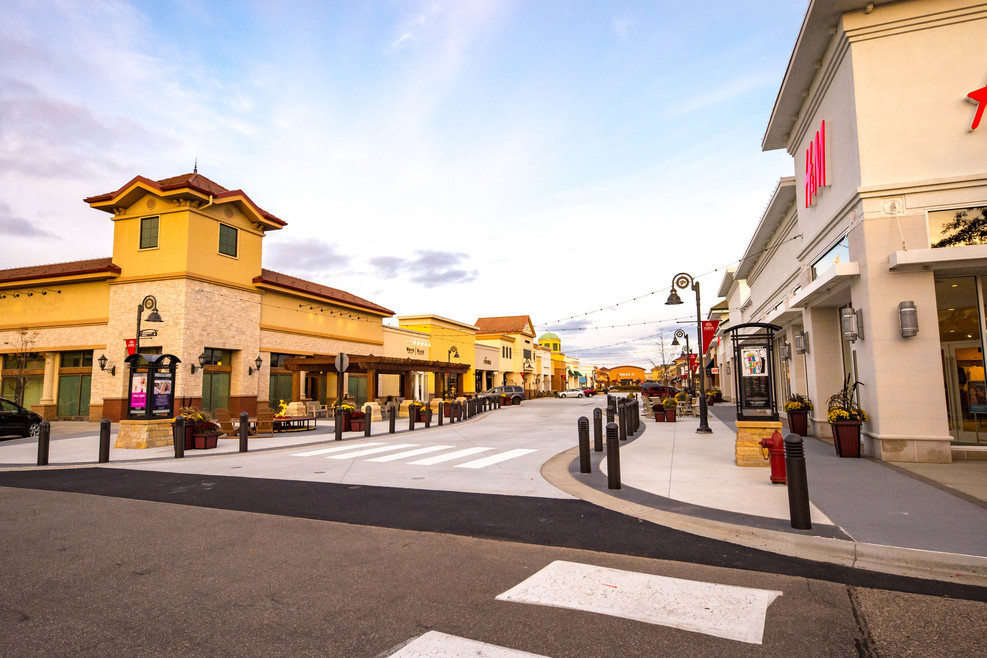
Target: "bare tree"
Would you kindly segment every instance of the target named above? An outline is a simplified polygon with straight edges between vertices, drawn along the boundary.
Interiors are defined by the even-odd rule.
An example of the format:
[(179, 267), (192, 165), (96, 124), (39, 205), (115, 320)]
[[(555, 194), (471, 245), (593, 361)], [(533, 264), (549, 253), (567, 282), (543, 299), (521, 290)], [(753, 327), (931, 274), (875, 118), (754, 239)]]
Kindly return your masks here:
[(27, 365), (33, 354), (32, 350), (38, 335), (36, 331), (30, 331), (26, 329), (19, 329), (13, 341), (5, 341), (4, 345), (12, 345), (16, 350), (13, 354), (9, 354), (4, 357), (3, 364), (3, 370), (14, 370), (13, 381), (13, 395), (15, 403), (23, 406), (28, 380)]
[(666, 330), (658, 330), (658, 336), (659, 340), (656, 343), (661, 366), (661, 373), (663, 380), (663, 384), (667, 387), (669, 383), (668, 378), (669, 367), (668, 358), (668, 354), (666, 348)]

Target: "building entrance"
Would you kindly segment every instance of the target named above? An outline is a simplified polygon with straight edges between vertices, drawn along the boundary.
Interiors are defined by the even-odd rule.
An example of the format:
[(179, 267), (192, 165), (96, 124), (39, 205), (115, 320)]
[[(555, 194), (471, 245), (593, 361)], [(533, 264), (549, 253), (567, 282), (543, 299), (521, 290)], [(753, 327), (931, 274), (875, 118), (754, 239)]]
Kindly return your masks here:
[(983, 336), (984, 310), (983, 286), (987, 283), (987, 277), (969, 276), (936, 279), (936, 287), (941, 353), (949, 429), (956, 443), (987, 444), (987, 384), (985, 380)]

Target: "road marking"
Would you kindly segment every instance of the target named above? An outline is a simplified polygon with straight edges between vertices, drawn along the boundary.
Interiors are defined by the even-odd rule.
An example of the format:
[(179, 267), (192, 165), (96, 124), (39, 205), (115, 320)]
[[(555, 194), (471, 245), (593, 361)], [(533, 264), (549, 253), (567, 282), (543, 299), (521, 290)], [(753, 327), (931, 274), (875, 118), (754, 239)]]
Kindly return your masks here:
[(348, 459), (405, 448), (414, 447), (418, 444), (392, 444), (380, 447), (363, 449), (355, 452), (350, 452), (337, 455), (329, 455), (326, 459)]
[(492, 448), (480, 447), (474, 447), (453, 452), (438, 456), (412, 462), (409, 464), (416, 465), (432, 465), (489, 450)]
[(530, 453), (538, 451), (534, 449), (515, 449), (506, 452), (465, 463), (457, 465), (458, 468), (469, 468), (476, 469), (483, 468), (487, 466), (505, 461)]
[(429, 631), (401, 648), (397, 652), (390, 654), (390, 658), (434, 658), (438, 656), (445, 658), (467, 657), (486, 658), (547, 658), (540, 655), (512, 649), (446, 634), (436, 631)]
[(500, 595), (495, 599), (588, 611), (696, 632), (761, 645), (767, 608), (775, 598), (783, 594), (779, 591), (755, 589), (657, 576), (562, 561), (555, 561), (518, 585)]
[(429, 446), (399, 453), (366, 460), (370, 462), (385, 462), (394, 461), (400, 459), (407, 458), (440, 450), (450, 449), (455, 446), (436, 445), (438, 446)]
[(293, 453), (292, 456), (305, 457), (313, 456), (343, 451), (354, 450), (369, 446), (382, 445), (378, 442), (373, 442), (371, 443), (365, 443), (354, 445), (353, 444), (309, 451), (301, 453)]

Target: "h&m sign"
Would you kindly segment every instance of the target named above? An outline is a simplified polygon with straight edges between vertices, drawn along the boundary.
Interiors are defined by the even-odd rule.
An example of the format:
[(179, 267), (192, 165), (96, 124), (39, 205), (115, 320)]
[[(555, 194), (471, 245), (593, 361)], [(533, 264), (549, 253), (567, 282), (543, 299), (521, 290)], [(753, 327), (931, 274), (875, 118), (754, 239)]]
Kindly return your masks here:
[(805, 154), (804, 203), (806, 208), (812, 206), (820, 188), (828, 187), (827, 139), (825, 119), (810, 142)]

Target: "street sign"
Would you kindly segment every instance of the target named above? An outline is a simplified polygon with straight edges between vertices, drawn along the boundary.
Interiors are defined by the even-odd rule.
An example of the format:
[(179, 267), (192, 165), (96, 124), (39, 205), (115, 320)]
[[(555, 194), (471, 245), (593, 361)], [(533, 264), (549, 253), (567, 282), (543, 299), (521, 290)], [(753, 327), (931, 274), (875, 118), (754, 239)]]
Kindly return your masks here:
[(157, 331), (157, 330), (152, 329), (150, 330), (142, 330), (140, 333), (140, 337), (156, 337), (158, 332)]
[(349, 364), (349, 360), (348, 356), (344, 353), (339, 353), (335, 359), (335, 367), (337, 372), (341, 373), (345, 372), (348, 368)]

